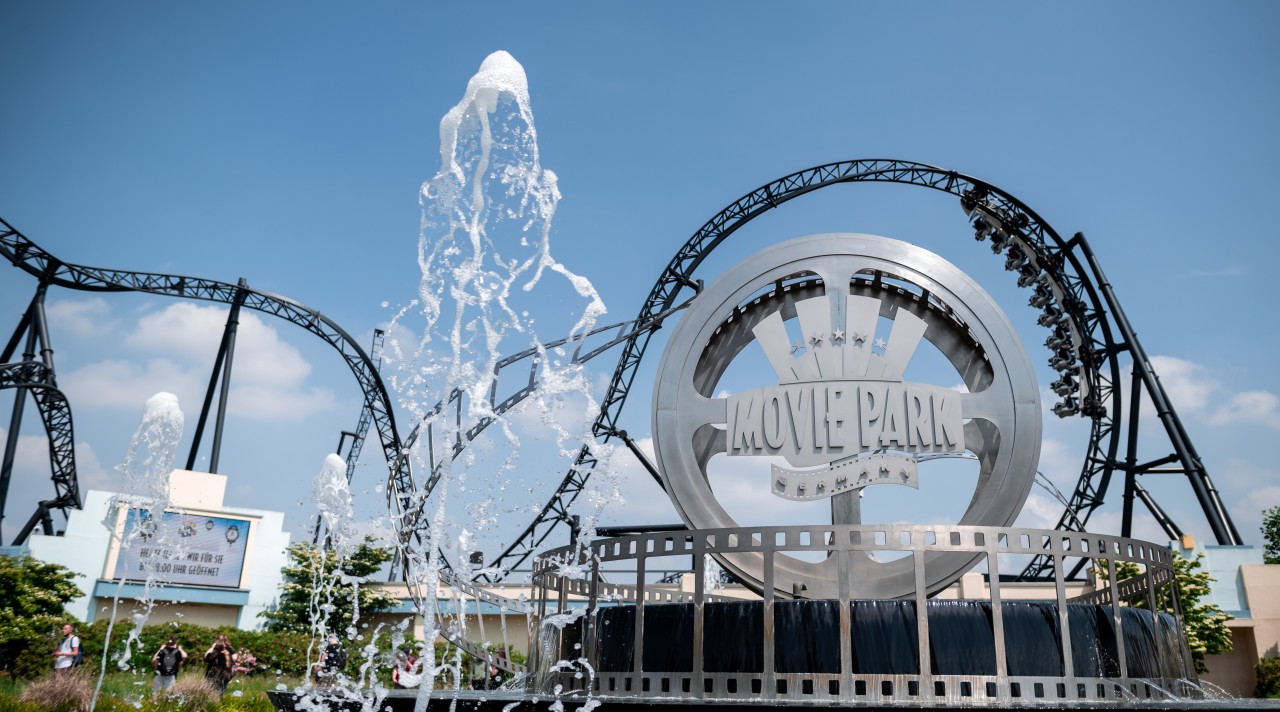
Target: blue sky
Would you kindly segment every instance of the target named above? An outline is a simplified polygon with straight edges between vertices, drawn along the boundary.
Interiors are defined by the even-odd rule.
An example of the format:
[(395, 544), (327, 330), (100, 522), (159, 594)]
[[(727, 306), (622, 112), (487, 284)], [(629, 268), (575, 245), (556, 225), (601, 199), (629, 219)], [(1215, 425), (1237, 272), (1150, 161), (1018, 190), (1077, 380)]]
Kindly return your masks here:
[[(851, 158), (892, 157), (931, 163), (986, 179), (1021, 198), (1062, 233), (1086, 232), (1246, 539), (1257, 542), (1258, 511), (1280, 503), (1280, 469), (1266, 444), (1280, 433), (1280, 381), (1271, 364), (1277, 341), (1268, 275), (1280, 254), (1270, 197), (1277, 192), (1280, 7), (1265, 3), (1012, 4), (1008, 3), (585, 3), (433, 7), (427, 3), (10, 3), (0, 8), (7, 38), (0, 52), (0, 215), (51, 253), (71, 263), (247, 282), (316, 307), (364, 343), (415, 292), (419, 186), (439, 168), (438, 125), (488, 53), (507, 49), (527, 71), (544, 165), (558, 173), (562, 197), (553, 228), (553, 251), (567, 267), (592, 279), (616, 321), (632, 317), (670, 256), (709, 216), (758, 185), (807, 166)], [(160, 389), (179, 393), (192, 431), (225, 314), (204, 303), (57, 291), (49, 299), (59, 380), (71, 398), (85, 486), (109, 487), (147, 396)], [(359, 412), (359, 392), (336, 354), (286, 323), (265, 316), (242, 327), (232, 407), (220, 470), (230, 475), (229, 504), (285, 510), (295, 532), (305, 526), (304, 488)], [(922, 244), (976, 277), (1010, 313), (1046, 385), (1051, 378), (1033, 313), (999, 261), (972, 239), (953, 200), (908, 188), (852, 187), (823, 191), (758, 220), (707, 264), (708, 276), (773, 241), (825, 231), (871, 232)], [(50, 489), (39, 439), (25, 439), (3, 527), (6, 542)], [(1048, 416), (1042, 469), (1068, 492), (1075, 482), (1086, 429)], [(676, 521), (662, 494), (634, 470), (626, 509), (611, 521)], [(1207, 534), (1184, 481), (1167, 476), (1146, 483), (1185, 530)], [(0, 267), (0, 327), (12, 330), (36, 285), (25, 272)], [(625, 411), (630, 433), (648, 434), (648, 379)], [(531, 502), (564, 472), (558, 463), (541, 463), (528, 474)], [(372, 490), (385, 471), (371, 442), (354, 488)], [(1049, 524), (1058, 514), (1042, 502), (1022, 523)], [(592, 364), (598, 378), (608, 377), (615, 356)], [(652, 379), (656, 350), (640, 375)], [(23, 436), (40, 433), (30, 415)]]

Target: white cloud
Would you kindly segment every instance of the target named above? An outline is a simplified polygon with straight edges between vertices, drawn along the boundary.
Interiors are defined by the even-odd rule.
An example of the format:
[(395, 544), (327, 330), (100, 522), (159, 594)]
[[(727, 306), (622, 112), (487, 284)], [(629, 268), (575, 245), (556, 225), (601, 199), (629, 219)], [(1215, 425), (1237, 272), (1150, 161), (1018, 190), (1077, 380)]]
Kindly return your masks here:
[(1073, 486), (1081, 470), (1082, 452), (1085, 446), (1083, 442), (1074, 447), (1062, 441), (1046, 436), (1042, 441), (1040, 459), (1038, 467), (1041, 473), (1050, 478), (1060, 489), (1069, 486)]
[[(1140, 502), (1135, 501), (1135, 507), (1131, 537), (1155, 543), (1167, 543), (1169, 538), (1155, 519)], [(1100, 511), (1094, 513), (1087, 526), (1087, 531), (1118, 536), (1122, 530), (1123, 516), (1122, 511)], [(1200, 522), (1173, 512), (1167, 512), (1177, 523), (1185, 525), (1196, 524), (1196, 527), (1183, 526), (1194, 533)]]
[[(228, 313), (226, 308), (177, 302), (158, 312), (144, 314), (124, 340), (125, 345), (141, 353), (143, 358), (135, 360), (110, 359), (97, 361), (60, 378), (75, 407), (121, 408), (136, 409), (158, 390), (175, 393), (188, 414), (196, 412), (201, 405)], [(293, 346), (283, 341), (275, 328), (266, 324), (257, 314), (241, 311), (233, 362), (229, 414), (259, 420), (295, 420), (335, 407), (335, 398), (330, 390), (305, 385), (312, 367)]]
[(321, 388), (284, 388), (271, 384), (246, 384), (232, 387), (228, 410), (232, 415), (261, 420), (299, 420), (317, 412), (329, 411), (336, 407), (336, 401), (331, 391)]
[(1050, 496), (1033, 491), (1028, 497), (1022, 511), (1015, 522), (1015, 526), (1020, 527), (1042, 529), (1053, 529), (1056, 525), (1064, 510), (1063, 506)]
[[(49, 458), (48, 439), (37, 427), (36, 432), (20, 434), (15, 452), (13, 476), (7, 498), (3, 530), (0, 534), (4, 541), (11, 541), (36, 507), (37, 502), (51, 498), (54, 494)], [(103, 467), (96, 453), (88, 443), (78, 441), (75, 446), (75, 462), (78, 486), (82, 499), (87, 489), (113, 491), (118, 479), (113, 472)], [(6, 440), (7, 432), (0, 428), (0, 443)], [(62, 528), (60, 517), (55, 517), (55, 528)]]
[(195, 372), (168, 359), (158, 358), (142, 363), (120, 360), (102, 360), (60, 376), (60, 385), (74, 408), (125, 408), (140, 412), (145, 400), (161, 390), (176, 394), (185, 412), (198, 408), (203, 386)]
[(1227, 425), (1236, 423), (1261, 425), (1274, 429), (1280, 430), (1280, 397), (1266, 391), (1247, 391), (1233, 394), (1227, 402), (1211, 413), (1206, 420), (1212, 425)]
[[(1214, 394), (1222, 390), (1222, 385), (1207, 375), (1204, 368), (1198, 364), (1174, 357), (1157, 355), (1149, 359), (1175, 409), (1188, 413), (1199, 412), (1207, 405)], [(1145, 410), (1150, 411), (1149, 399), (1144, 399)]]
[(1260, 530), (1263, 511), (1274, 506), (1280, 506), (1280, 467), (1270, 460), (1259, 463), (1234, 457), (1226, 460), (1225, 464), (1214, 467), (1212, 474), (1220, 484), (1223, 498), (1239, 534), (1247, 544), (1257, 544), (1261, 542)]
[[(143, 351), (173, 354), (194, 363), (211, 363), (220, 342), (227, 318), (228, 309), (181, 302), (174, 304), (159, 312), (146, 314), (140, 318), (134, 331), (125, 337), (125, 344)], [(247, 311), (240, 311), (234, 354), (234, 377), (241, 382), (294, 386), (304, 381), (311, 371), (311, 365), (292, 346), (281, 340), (276, 329), (264, 323), (258, 315)]]
[[(1195, 417), (1210, 425), (1221, 426), (1239, 424), (1261, 426), (1280, 431), (1280, 396), (1265, 390), (1254, 390), (1231, 393), (1224, 384), (1208, 375), (1207, 368), (1193, 362), (1173, 357), (1156, 355), (1149, 359), (1175, 410), (1183, 417)], [(1149, 398), (1144, 398), (1142, 417), (1149, 421), (1157, 416)], [(1213, 403), (1221, 403), (1218, 407), (1210, 409)]]
[[(591, 486), (598, 488), (597, 497), (613, 497), (614, 501), (606, 504), (601, 514), (601, 522), (608, 525), (632, 525), (644, 523), (678, 524), (680, 518), (669, 498), (636, 457), (622, 442), (615, 440), (613, 455), (609, 460), (613, 475), (592, 474)], [(635, 440), (638, 447), (653, 462), (654, 450), (652, 438), (646, 437)]]
[(46, 307), (46, 316), (52, 329), (65, 330), (80, 338), (92, 338), (104, 336), (114, 329), (116, 322), (111, 316), (111, 310), (104, 299), (96, 297), (84, 300), (61, 300), (53, 302)]

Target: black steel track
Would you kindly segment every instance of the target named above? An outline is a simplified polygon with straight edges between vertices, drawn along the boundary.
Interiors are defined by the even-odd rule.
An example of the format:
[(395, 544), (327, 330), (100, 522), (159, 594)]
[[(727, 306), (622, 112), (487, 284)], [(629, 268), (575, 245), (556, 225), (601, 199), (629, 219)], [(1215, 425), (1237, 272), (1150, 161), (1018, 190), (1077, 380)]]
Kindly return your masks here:
[[(362, 422), (368, 417), (377, 428), (384, 456), (398, 468), (391, 474), (402, 491), (412, 491), (412, 477), (407, 460), (399, 457), (402, 448), (389, 395), (373, 360), (346, 331), (318, 311), (289, 298), (250, 288), (242, 282), (238, 285), (195, 277), (148, 273), (93, 267), (64, 262), (41, 248), (4, 220), (0, 218), (0, 255), (44, 284), (77, 290), (100, 292), (135, 292), (229, 304), (240, 301), (244, 307), (275, 316), (306, 330), (336, 349), (350, 369), (363, 393)], [(75, 490), (74, 462), (68, 453), (63, 461), (54, 463), (55, 487), (63, 486)], [(53, 399), (37, 396), (42, 418), (49, 424), (50, 416), (45, 413)], [(359, 453), (367, 423), (351, 447), (351, 452)], [(58, 500), (80, 502), (77, 490)], [(70, 412), (67, 408), (66, 421), (67, 442), (70, 443)], [(348, 457), (348, 480), (353, 474), (355, 458)], [(58, 485), (59, 468), (63, 468), (64, 484)], [(51, 450), (55, 450), (55, 434), (50, 431)]]
[[(0, 364), (0, 389), (19, 389), (30, 390), (36, 402), (49, 442), (51, 477), (55, 492), (53, 499), (44, 502), (44, 509), (60, 509), (65, 515), (69, 509), (79, 509), (82, 503), (79, 491), (75, 461), (73, 420), (70, 406), (65, 396), (57, 387), (53, 372), (40, 362), (26, 361), (17, 363)], [(23, 397), (20, 392), (16, 397)]]
[[(1027, 286), (1042, 285), (1052, 296), (1045, 317), (1047, 326), (1062, 326), (1057, 334), (1069, 339), (1069, 350), (1055, 349), (1055, 356), (1070, 356), (1065, 373), (1078, 372), (1081, 382), (1058, 404), (1065, 416), (1080, 413), (1092, 420), (1090, 440), (1079, 480), (1057, 527), (1063, 530), (1082, 530), (1092, 513), (1101, 506), (1113, 472), (1120, 466), (1116, 456), (1121, 444), (1119, 424), (1126, 413), (1117, 385), (1122, 377), (1118, 355), (1128, 351), (1134, 359), (1134, 376), (1142, 379), (1150, 396), (1158, 403), (1167, 434), (1219, 543), (1239, 543), (1239, 538), (1203, 466), (1170, 405), (1089, 246), (1080, 233), (1067, 241), (1018, 198), (985, 181), (934, 166), (893, 159), (865, 159), (833, 163), (802, 170), (767, 184), (739, 198), (706, 222), (676, 253), (655, 284), (635, 321), (642, 323), (673, 307), (682, 289), (696, 288), (695, 271), (717, 246), (750, 220), (791, 200), (831, 185), (861, 183), (893, 183), (927, 188), (955, 195), (974, 224), (995, 236), (1000, 252), (1010, 248), (1009, 265), (1019, 260), (1030, 264)], [(557, 526), (569, 520), (569, 511), (597, 463), (589, 447), (584, 446), (554, 495), (528, 528), (487, 567), (498, 572), (512, 571), (536, 551)], [(605, 442), (621, 433), (618, 420), (653, 332), (643, 329), (627, 339), (593, 427), (594, 434)], [(1025, 577), (1037, 579), (1053, 569), (1048, 557), (1037, 557), (1024, 572)]]

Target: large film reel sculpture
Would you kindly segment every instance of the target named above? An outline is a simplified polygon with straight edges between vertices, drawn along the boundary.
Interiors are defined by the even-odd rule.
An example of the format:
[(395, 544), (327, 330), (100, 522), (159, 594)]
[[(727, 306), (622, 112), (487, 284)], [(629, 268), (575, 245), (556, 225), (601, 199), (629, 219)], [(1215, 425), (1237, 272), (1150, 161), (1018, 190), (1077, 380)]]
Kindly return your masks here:
[[(664, 352), (654, 399), (655, 448), (663, 481), (679, 513), (691, 529), (735, 528), (759, 523), (735, 521), (716, 498), (706, 472), (711, 457), (771, 456), (785, 458), (787, 466), (773, 465), (769, 491), (782, 501), (831, 498), (834, 524), (860, 524), (859, 490), (872, 484), (890, 483), (918, 487), (917, 458), (921, 454), (973, 452), (981, 466), (976, 489), (958, 525), (1008, 526), (1016, 519), (1034, 481), (1042, 431), (1039, 397), (1030, 362), (1006, 316), (975, 282), (941, 257), (913, 245), (870, 235), (832, 234), (806, 237), (775, 245), (742, 261), (706, 288), (677, 325)], [(752, 588), (762, 590), (771, 568), (773, 589), (782, 594), (834, 599), (843, 578), (856, 598), (893, 598), (911, 595), (918, 585), (911, 557), (888, 562), (857, 559), (842, 573), (834, 556), (814, 564), (780, 553), (770, 565), (762, 554), (722, 554), (719, 563)], [(945, 356), (969, 391), (903, 381), (903, 373), (923, 338)], [(721, 398), (722, 380), (733, 361), (747, 348), (762, 349), (778, 381)], [(935, 552), (925, 558), (925, 588), (931, 593), (950, 585), (978, 561), (980, 554)], [(777, 501), (760, 503), (762, 507), (785, 506)]]

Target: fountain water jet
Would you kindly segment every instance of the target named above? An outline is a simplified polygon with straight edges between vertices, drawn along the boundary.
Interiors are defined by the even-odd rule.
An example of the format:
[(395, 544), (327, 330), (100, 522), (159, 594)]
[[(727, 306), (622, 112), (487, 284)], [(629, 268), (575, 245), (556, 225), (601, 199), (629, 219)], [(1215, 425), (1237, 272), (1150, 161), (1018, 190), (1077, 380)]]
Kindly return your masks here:
[[(425, 677), (448, 673), (456, 690), (465, 683), (459, 652), (449, 660), (436, 660), (432, 641), (438, 632), (453, 639), (452, 630), (466, 630), (466, 619), (452, 620), (438, 599), (450, 578), (445, 552), (455, 562), (467, 561), (502, 518), (503, 509), (523, 509), (491, 490), (469, 500), (460, 498), (464, 489), (477, 489), (467, 478), (476, 456), (470, 451), (461, 462), (445, 455), (433, 471), (431, 453), (446, 452), (461, 439), (460, 422), (494, 421), (507, 452), (479, 486), (501, 480), (514, 470), (521, 455), (521, 439), (511, 413), (497, 415), (488, 402), (502, 355), (540, 344), (530, 312), (537, 309), (549, 275), (556, 275), (582, 307), (571, 319), (571, 334), (587, 334), (606, 308), (588, 280), (572, 272), (551, 255), (551, 225), (560, 196), (555, 174), (542, 166), (524, 69), (506, 52), (496, 52), (485, 59), (461, 100), (440, 122), (441, 168), (420, 192), (423, 218), (417, 258), (422, 275), (416, 299), (399, 310), (392, 322), (386, 362), (393, 370), (389, 380), (403, 407), (425, 425), (408, 454), (416, 471), (430, 473), (430, 502), (423, 491), (408, 497), (398, 522), (409, 590), (426, 622), (426, 641), (420, 651)], [(596, 443), (589, 427), (598, 409), (585, 375), (563, 352), (541, 351), (535, 361), (541, 376), (528, 406), (551, 431), (560, 454), (590, 447), (606, 462), (610, 449)], [(456, 414), (432, 409), (442, 394), (456, 394)], [(450, 506), (469, 511), (470, 519), (459, 524), (448, 520)], [(594, 512), (587, 512), (587, 532), (592, 530), (596, 513), (611, 497), (596, 497)], [(431, 692), (424, 684), (415, 705), (422, 710)], [(537, 314), (554, 322), (555, 315)]]
[[(131, 569), (128, 559), (139, 542), (148, 542), (154, 547), (174, 550), (181, 559), (184, 544), (174, 526), (153, 514), (167, 511), (170, 499), (170, 476), (174, 468), (177, 447), (183, 433), (184, 417), (176, 396), (161, 391), (146, 401), (139, 425), (129, 443), (123, 462), (115, 468), (123, 477), (123, 492), (114, 498), (108, 509), (108, 517), (102, 523), (117, 541), (120, 556), (125, 558), (125, 569)], [(139, 601), (143, 609), (132, 614), (133, 627), (115, 659), (120, 669), (127, 669), (129, 657), (154, 607), (152, 592), (163, 579), (159, 567), (166, 563), (167, 558), (139, 557), (137, 565), (145, 574), (143, 594)], [(109, 651), (118, 607), (125, 580), (122, 576), (117, 585), (104, 642), (104, 651)], [(105, 677), (107, 661), (111, 656), (104, 653), (90, 707), (95, 707)], [(129, 513), (122, 525), (117, 516), (122, 508)]]

